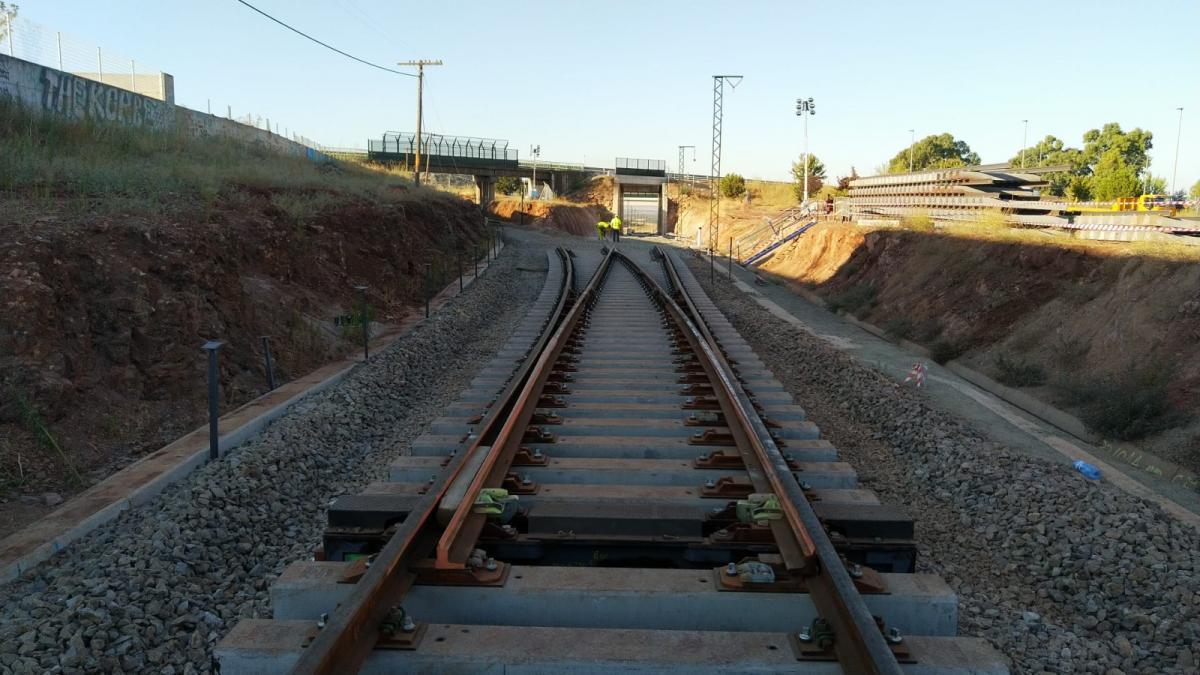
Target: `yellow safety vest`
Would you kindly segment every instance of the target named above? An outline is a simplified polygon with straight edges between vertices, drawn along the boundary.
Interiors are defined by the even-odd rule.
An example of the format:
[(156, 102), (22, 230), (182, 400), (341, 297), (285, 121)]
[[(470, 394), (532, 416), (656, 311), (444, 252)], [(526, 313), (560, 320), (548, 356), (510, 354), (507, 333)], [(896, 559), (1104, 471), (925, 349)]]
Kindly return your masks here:
[(613, 229), (620, 231), (623, 222), (618, 216), (611, 221), (610, 226)]

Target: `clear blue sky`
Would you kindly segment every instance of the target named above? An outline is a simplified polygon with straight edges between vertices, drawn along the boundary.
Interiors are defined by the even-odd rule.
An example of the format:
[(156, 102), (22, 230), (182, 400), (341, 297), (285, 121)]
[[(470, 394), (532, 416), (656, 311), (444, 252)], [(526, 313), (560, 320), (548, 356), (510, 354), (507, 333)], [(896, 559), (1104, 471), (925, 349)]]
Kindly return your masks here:
[[(908, 144), (910, 127), (922, 135), (947, 131), (968, 142), (987, 163), (1007, 160), (1022, 144), (1022, 119), (1029, 119), (1029, 142), (1051, 133), (1077, 146), (1084, 131), (1110, 121), (1154, 132), (1153, 172), (1171, 178), (1179, 106), (1185, 107), (1178, 185), (1185, 188), (1200, 178), (1200, 1), (923, 2), (675, 1), (512, 1), (248, 0), (271, 14), (357, 56), (388, 65), (407, 58), (442, 58), (447, 65), (428, 71), (426, 96), (427, 128), (434, 132), (510, 139), (525, 156), (531, 143), (541, 144), (544, 158), (610, 166), (615, 156), (662, 158), (676, 165), (678, 145), (697, 145), (696, 173), (709, 172), (713, 73), (744, 74), (744, 82), (726, 98), (724, 169), (755, 177), (783, 179), (802, 146), (801, 126), (793, 111), (794, 98), (812, 96), (818, 112), (810, 121), (810, 147), (837, 174), (870, 172)], [(304, 40), (231, 0), (22, 0), (23, 17), (115, 50), (175, 76), (178, 103), (203, 110), (211, 98), (213, 111), (255, 112), (328, 145), (359, 146), (383, 131), (414, 128), (415, 80), (370, 69)]]

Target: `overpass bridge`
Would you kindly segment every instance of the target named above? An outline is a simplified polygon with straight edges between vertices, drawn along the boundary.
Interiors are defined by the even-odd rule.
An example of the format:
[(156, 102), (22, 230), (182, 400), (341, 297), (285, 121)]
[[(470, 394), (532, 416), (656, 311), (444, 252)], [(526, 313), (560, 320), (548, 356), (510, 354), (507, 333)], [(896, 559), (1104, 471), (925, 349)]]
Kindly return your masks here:
[[(485, 204), (493, 200), (495, 179), (502, 177), (514, 177), (533, 180), (536, 172), (539, 183), (547, 183), (556, 194), (566, 193), (573, 183), (604, 172), (579, 165), (544, 162), (521, 162), (517, 149), (506, 140), (423, 133), (421, 140), (421, 167), (429, 172), (468, 175), (475, 177), (477, 203)], [(416, 166), (416, 134), (409, 132), (387, 132), (381, 138), (368, 140), (367, 156), (371, 161)]]
[[(518, 150), (506, 140), (423, 133), (421, 137), (421, 167), (431, 172), (474, 176), (477, 203), (484, 206), (495, 199), (495, 179), (506, 176), (534, 180), (535, 172), (540, 184), (547, 184), (557, 194), (564, 194), (575, 183), (599, 175), (612, 175), (615, 180), (612, 212), (620, 215), (631, 233), (662, 234), (666, 226), (668, 204), (665, 187), (668, 180), (666, 161), (617, 157), (613, 169), (554, 162), (528, 162), (520, 160)], [(367, 156), (370, 161), (415, 166), (417, 138), (413, 132), (387, 132), (381, 138), (368, 140)]]

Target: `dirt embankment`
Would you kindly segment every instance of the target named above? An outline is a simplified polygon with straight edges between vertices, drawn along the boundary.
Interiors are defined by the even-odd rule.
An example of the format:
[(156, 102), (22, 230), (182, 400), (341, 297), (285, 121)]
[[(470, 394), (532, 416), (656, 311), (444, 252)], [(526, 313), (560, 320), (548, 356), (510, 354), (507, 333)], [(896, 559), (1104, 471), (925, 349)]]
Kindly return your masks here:
[[(770, 232), (763, 228), (765, 221), (775, 217), (783, 210), (793, 204), (768, 201), (752, 191), (749, 199), (721, 199), (719, 216), (720, 226), (714, 245), (721, 254), (727, 254), (732, 240), (735, 255), (747, 256), (761, 239), (748, 236), (759, 231)], [(707, 191), (689, 190), (685, 194), (673, 186), (669, 191), (670, 196), (667, 231), (680, 240), (707, 248), (710, 243), (708, 229), (710, 215), (710, 203)], [(698, 234), (703, 241), (697, 242)]]
[(613, 204), (615, 185), (615, 179), (611, 176), (596, 176), (562, 196), (564, 200), (576, 203), (603, 206), (608, 206)]
[(611, 176), (597, 176), (555, 200), (522, 200), (516, 197), (505, 196), (489, 204), (489, 212), (508, 221), (540, 229), (555, 230), (583, 236), (596, 236), (596, 222), (610, 220), (613, 215), (610, 209), (613, 198), (614, 183)]
[(202, 423), (205, 415), (204, 340), (224, 339), (220, 364), (224, 410), (265, 393), (266, 379), (259, 337), (269, 334), (278, 381), (287, 381), (356, 348), (359, 327), (337, 319), (359, 312), (354, 283), (366, 283), (370, 316), (384, 328), (423, 302), (426, 261), (449, 261), (441, 269), (452, 270), (456, 250), (469, 250), (479, 237), (477, 212), (469, 203), (449, 196), (398, 197), (390, 201), (347, 194), (247, 189), (230, 193), (211, 208), (166, 216), (84, 215), (40, 201), (5, 209), (0, 216), (0, 404), (0, 504), (19, 495), (70, 494)]
[(929, 348), (939, 360), (957, 358), (1008, 385), (1019, 387), (1077, 414), (1102, 435), (1116, 439), (1149, 438), (1142, 447), (1194, 469), (1200, 468), (1200, 316), (1200, 263), (1160, 256), (1123, 245), (1080, 245), (1024, 239), (996, 240), (895, 230), (869, 230), (848, 225), (822, 224), (764, 264), (762, 270), (812, 289), (832, 305)]

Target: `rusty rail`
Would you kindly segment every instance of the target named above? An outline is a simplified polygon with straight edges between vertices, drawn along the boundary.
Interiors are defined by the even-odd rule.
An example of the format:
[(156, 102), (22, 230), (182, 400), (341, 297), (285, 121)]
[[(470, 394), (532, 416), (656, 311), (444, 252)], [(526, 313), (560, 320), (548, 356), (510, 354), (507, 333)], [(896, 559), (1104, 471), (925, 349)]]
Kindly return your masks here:
[(757, 489), (756, 470), (763, 473), (783, 507), (790, 532), (781, 539), (778, 529), (773, 530), (785, 560), (790, 556), (784, 543), (790, 537), (797, 541), (804, 560), (788, 560), (788, 568), (805, 572), (808, 589), (821, 617), (830, 623), (836, 636), (834, 648), (840, 664), (847, 672), (900, 674), (899, 665), (868, 608), (855, 587), (843, 563), (797, 481), (791, 478), (787, 463), (744, 389), (734, 376), (730, 364), (687, 293), (669, 256), (658, 249), (657, 253), (675, 293), (686, 307), (687, 311), (651, 277), (630, 261), (624, 260), (643, 280), (680, 325), (696, 352), (704, 355), (703, 366), (716, 386), (714, 390)]
[(538, 398), (570, 336), (589, 305), (594, 299), (613, 258), (614, 251), (610, 250), (587, 285), (539, 352), (530, 373), (516, 399), (509, 416), (497, 436), (486, 451), (477, 446), (471, 448), (475, 452), (488, 452), (437, 544), (435, 566), (440, 569), (461, 569), (474, 548), (486, 521), (486, 516), (473, 512), (473, 504), (482, 489), (499, 487), (510, 469), (524, 432), (535, 412)]
[[(694, 352), (713, 385), (713, 391), (756, 491), (776, 494), (785, 518), (769, 522), (773, 536), (788, 570), (803, 576), (820, 616), (830, 623), (835, 633), (834, 651), (845, 672), (900, 673), (898, 664), (800, 486), (721, 348), (684, 288), (669, 257), (657, 251), (673, 292), (668, 292), (657, 281), (620, 252), (610, 250), (584, 289), (574, 294), (574, 274), (568, 253), (559, 249), (565, 272), (560, 298), (542, 334), (502, 394), (491, 407), (470, 447), (451, 461), (364, 572), (350, 596), (335, 611), (303, 653), (293, 672), (311, 673), (356, 672), (379, 640), (380, 628), (417, 579), (417, 571), (454, 572), (465, 568), (487, 519), (471, 509), (481, 489), (500, 486), (507, 475), (543, 389), (577, 325), (586, 316), (613, 261), (626, 265), (653, 299), (671, 318)], [(470, 481), (445, 528), (434, 517), (455, 482)], [(473, 477), (464, 469), (478, 459), (480, 465)]]
[[(453, 481), (460, 475), (468, 457), (485, 445), (491, 444), (501, 424), (508, 421), (519, 394), (524, 392), (536, 359), (527, 358), (481, 422), (479, 433), (468, 451), (454, 457), (366, 569), (348, 598), (340, 604), (329, 617), (324, 627), (307, 647), (292, 672), (297, 673), (341, 673), (356, 672), (375, 647), (380, 627), (412, 586), (416, 577), (412, 569), (413, 563), (429, 556), (435, 550), (440, 533), (435, 516), (437, 508)], [(540, 355), (571, 304), (574, 293), (574, 269), (570, 253), (560, 248), (557, 252), (564, 267), (563, 281), (558, 301), (542, 334), (531, 349), (531, 355)]]

